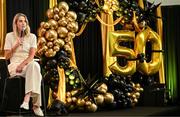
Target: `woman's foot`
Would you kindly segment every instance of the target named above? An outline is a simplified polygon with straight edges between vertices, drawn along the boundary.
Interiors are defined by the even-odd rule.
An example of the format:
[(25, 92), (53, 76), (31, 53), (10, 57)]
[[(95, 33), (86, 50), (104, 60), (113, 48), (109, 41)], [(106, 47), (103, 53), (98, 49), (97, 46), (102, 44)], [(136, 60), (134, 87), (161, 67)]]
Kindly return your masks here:
[(21, 105), (20, 108), (22, 108), (26, 110), (29, 110), (29, 103), (24, 101)]
[(22, 108), (26, 110), (29, 110), (29, 103), (31, 92), (27, 93), (26, 92), (23, 103), (21, 104), (20, 108)]
[(43, 112), (40, 107), (33, 107), (34, 114), (37, 116), (44, 116)]

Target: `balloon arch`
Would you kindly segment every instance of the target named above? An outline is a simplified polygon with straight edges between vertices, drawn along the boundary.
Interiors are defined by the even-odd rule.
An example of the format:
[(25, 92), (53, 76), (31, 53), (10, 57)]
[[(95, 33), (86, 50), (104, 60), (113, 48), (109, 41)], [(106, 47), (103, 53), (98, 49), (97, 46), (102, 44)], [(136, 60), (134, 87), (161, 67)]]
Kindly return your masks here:
[[(135, 0), (81, 0), (81, 3), (77, 0), (67, 0), (61, 2), (53, 7), (48, 9), (46, 13), (48, 20), (46, 21), (42, 21), (38, 30), (38, 49), (36, 55), (40, 57), (44, 81), (50, 88), (48, 103), (48, 108), (52, 107), (54, 103), (59, 101), (63, 102), (69, 111), (78, 111), (76, 110), (91, 112), (95, 112), (97, 109), (107, 107), (119, 108), (132, 107), (136, 105), (143, 89), (142, 84), (132, 81), (133, 74), (138, 71), (140, 73), (148, 76), (157, 73), (162, 63), (162, 44), (160, 36), (149, 27), (151, 27), (150, 23), (157, 18), (154, 14), (155, 11), (160, 4), (156, 5), (147, 2), (142, 6)], [(76, 65), (74, 50), (73, 39), (83, 33), (83, 31), (86, 27), (87, 23), (98, 20), (102, 25), (102, 31), (104, 43), (102, 44), (105, 49), (102, 51), (108, 54), (102, 56), (104, 57), (104, 78), (90, 78), (84, 79), (81, 74)], [(149, 62), (147, 59), (146, 46), (149, 42), (151, 46), (151, 52)], [(120, 65), (117, 58), (120, 58), (126, 60), (125, 65)], [(118, 30), (113, 29), (115, 25), (120, 25), (122, 29)], [(123, 46), (126, 42), (131, 43), (132, 46)]]

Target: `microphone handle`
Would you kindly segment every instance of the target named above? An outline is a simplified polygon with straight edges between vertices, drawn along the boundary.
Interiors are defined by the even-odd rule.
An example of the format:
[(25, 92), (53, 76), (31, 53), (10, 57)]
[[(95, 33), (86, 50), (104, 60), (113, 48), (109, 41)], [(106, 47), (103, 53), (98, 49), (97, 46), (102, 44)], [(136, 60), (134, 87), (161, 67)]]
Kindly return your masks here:
[(21, 37), (23, 37), (24, 31), (22, 29), (20, 36)]

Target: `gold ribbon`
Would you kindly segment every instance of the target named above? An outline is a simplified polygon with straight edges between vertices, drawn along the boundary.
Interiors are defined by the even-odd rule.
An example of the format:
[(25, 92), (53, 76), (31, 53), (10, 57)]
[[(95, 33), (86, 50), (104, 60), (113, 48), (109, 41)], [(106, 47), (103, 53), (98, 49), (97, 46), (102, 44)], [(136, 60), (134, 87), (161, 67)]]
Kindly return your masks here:
[[(120, 17), (113, 22), (113, 24), (108, 24), (103, 21), (99, 16), (98, 14), (96, 17), (100, 23), (106, 26), (113, 26), (119, 23), (123, 18), (123, 17), (124, 16)], [(108, 15), (108, 14), (107, 13), (107, 15)]]
[(81, 27), (81, 28), (77, 34), (76, 32), (76, 36), (80, 36), (83, 32), (86, 27), (87, 23), (84, 23)]
[(49, 0), (49, 8), (53, 8), (56, 4), (57, 6), (57, 0)]
[(1, 15), (0, 20), (0, 56), (4, 56), (3, 53), (4, 41), (7, 27), (6, 26), (6, 0), (1, 0), (0, 3), (0, 7), (1, 5), (0, 10), (0, 17)]
[[(165, 84), (164, 68), (164, 60), (162, 57), (162, 62), (161, 66), (159, 70), (159, 79), (160, 83)], [(163, 40), (162, 41), (163, 38), (163, 33), (162, 35), (163, 31), (163, 24), (162, 19), (157, 19), (157, 32), (161, 38), (161, 43)], [(156, 12), (157, 16), (162, 17), (161, 6), (158, 7)]]

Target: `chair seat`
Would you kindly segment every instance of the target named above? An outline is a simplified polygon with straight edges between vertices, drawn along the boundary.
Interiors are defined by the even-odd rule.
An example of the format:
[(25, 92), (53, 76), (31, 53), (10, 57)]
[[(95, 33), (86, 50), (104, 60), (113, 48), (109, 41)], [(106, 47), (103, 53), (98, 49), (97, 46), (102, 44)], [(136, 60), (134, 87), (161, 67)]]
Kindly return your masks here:
[(14, 112), (12, 111), (16, 112), (19, 111), (19, 108), (22, 102), (23, 102), (23, 98), (25, 94), (25, 78), (24, 78), (20, 76), (16, 76), (16, 77), (10, 79), (6, 79), (6, 87), (5, 91), (4, 104), (4, 109), (7, 111), (11, 111)]

